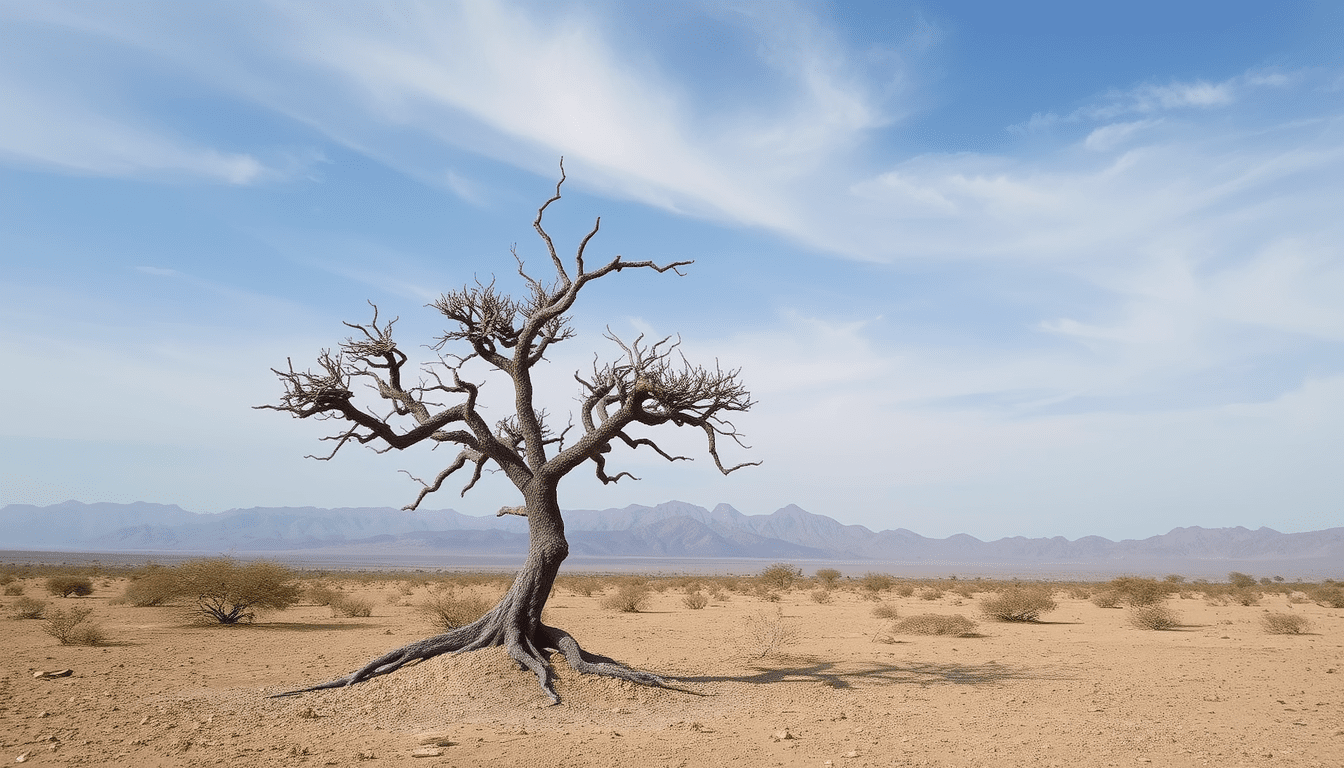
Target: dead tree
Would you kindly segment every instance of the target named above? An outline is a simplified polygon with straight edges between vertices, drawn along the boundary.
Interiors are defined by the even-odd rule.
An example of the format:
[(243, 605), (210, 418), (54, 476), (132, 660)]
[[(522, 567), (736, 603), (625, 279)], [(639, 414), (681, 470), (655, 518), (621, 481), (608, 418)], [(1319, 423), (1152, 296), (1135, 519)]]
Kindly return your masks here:
[[(557, 434), (547, 422), (547, 414), (534, 406), (533, 371), (552, 346), (575, 336), (567, 315), (588, 283), (631, 268), (678, 273), (690, 260), (659, 265), (651, 261), (627, 261), (621, 255), (592, 270), (585, 263), (585, 252), (600, 226), (600, 218), (580, 242), (571, 267), (567, 267), (541, 223), (547, 208), (562, 196), (563, 164), (554, 195), (539, 207), (533, 225), (547, 249), (555, 278), (544, 282), (529, 275), (515, 249), (514, 258), (529, 291), (524, 299), (502, 294), (491, 281), (445, 294), (431, 305), (449, 320), (450, 328), (436, 343), (439, 361), (424, 368), (416, 384), (407, 382), (407, 356), (393, 339), (394, 320), (380, 324), (376, 305), (371, 324), (345, 324), (356, 332), (335, 351), (322, 351), (315, 370), (275, 370), (286, 391), (278, 404), (258, 407), (286, 412), (295, 417), (342, 421), (327, 460), (349, 443), (370, 444), (378, 451), (404, 450), (420, 443), (456, 445), (460, 452), (404, 509), (412, 510), (459, 470), (471, 473), (461, 494), (471, 489), (487, 469), (502, 472), (520, 492), (524, 505), (499, 511), (527, 517), (530, 545), (525, 563), (501, 601), (475, 623), (392, 650), (344, 677), (290, 693), (352, 685), (435, 656), (502, 645), (523, 668), (534, 672), (549, 699), (558, 703), (548, 656), (557, 650), (577, 672), (608, 676), (663, 687), (664, 679), (583, 650), (567, 631), (541, 623), (542, 612), (568, 548), (556, 490), (562, 478), (589, 461), (604, 485), (633, 477), (628, 471), (610, 473), (606, 462), (614, 444), (653, 451), (670, 462), (688, 458), (667, 453), (651, 439), (632, 434), (630, 427), (687, 426), (704, 431), (709, 455), (724, 475), (759, 462), (723, 465), (717, 443), (723, 436), (746, 448), (727, 414), (747, 411), (753, 404), (736, 371), (688, 364), (671, 338), (647, 344), (642, 336), (627, 344), (609, 331), (607, 335), (621, 350), (615, 362), (594, 365), (592, 374), (574, 376), (580, 388), (579, 434), (567, 441), (574, 422)], [(463, 378), (463, 366), (474, 359), (509, 379), (514, 389), (513, 414), (491, 426), (477, 410), (480, 385)], [(384, 409), (382, 416), (357, 396), (356, 384)], [(429, 399), (450, 396), (457, 403), (446, 407)]]

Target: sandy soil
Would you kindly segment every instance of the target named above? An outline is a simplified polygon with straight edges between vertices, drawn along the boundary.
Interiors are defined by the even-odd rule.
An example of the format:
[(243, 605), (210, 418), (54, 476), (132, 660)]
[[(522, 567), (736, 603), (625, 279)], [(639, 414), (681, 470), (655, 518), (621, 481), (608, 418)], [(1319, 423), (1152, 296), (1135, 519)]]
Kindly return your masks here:
[[(299, 606), (242, 627), (193, 626), (175, 609), (111, 605), (122, 584), (108, 582), (89, 598), (47, 598), (32, 580), (26, 592), (55, 606), (90, 605), (114, 644), (103, 647), (60, 646), (36, 620), (0, 620), (4, 667), (0, 683), (0, 761), (44, 765), (195, 766), (199, 765), (696, 766), (732, 763), (748, 766), (1344, 766), (1344, 611), (1270, 597), (1253, 607), (1208, 605), (1203, 599), (1171, 599), (1184, 624), (1178, 631), (1152, 632), (1131, 627), (1124, 612), (1057, 595), (1061, 605), (1040, 624), (980, 623), (978, 638), (882, 636), (891, 622), (872, 617), (873, 603), (840, 591), (830, 605), (817, 604), (803, 591), (788, 592), (778, 604), (736, 593), (699, 611), (683, 607), (679, 593), (656, 594), (647, 613), (623, 614), (600, 609), (599, 599), (557, 591), (546, 619), (570, 630), (587, 648), (678, 679), (692, 694), (573, 675), (558, 658), (560, 706), (548, 707), (534, 677), (517, 669), (497, 650), (438, 659), (350, 688), (273, 700), (265, 695), (345, 674), (383, 651), (432, 632), (413, 608), (426, 589), (404, 598), (392, 584), (374, 584), (351, 590), (376, 600), (373, 618), (337, 619), (323, 606)], [(779, 618), (799, 631), (782, 655), (758, 659), (745, 627), (749, 617)], [(976, 616), (975, 601), (949, 594), (941, 599), (887, 598), (905, 616), (922, 612)], [(1315, 623), (1312, 635), (1268, 635), (1258, 621), (1267, 610), (1303, 613)], [(34, 679), (33, 672), (72, 668), (69, 678)]]

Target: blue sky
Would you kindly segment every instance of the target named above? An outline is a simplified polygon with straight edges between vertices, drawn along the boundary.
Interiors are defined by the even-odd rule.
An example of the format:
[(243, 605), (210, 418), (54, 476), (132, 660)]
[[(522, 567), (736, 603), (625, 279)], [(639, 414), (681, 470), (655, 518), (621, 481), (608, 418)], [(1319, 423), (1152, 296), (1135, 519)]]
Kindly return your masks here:
[[(575, 311), (578, 338), (556, 349), (545, 375), (547, 406), (564, 413), (576, 394), (571, 375), (614, 349), (600, 334), (680, 334), (688, 358), (740, 366), (760, 405), (737, 421), (753, 449), (725, 454), (765, 465), (722, 478), (705, 457), (686, 465), (619, 451), (613, 459), (643, 481), (602, 487), (583, 469), (562, 484), (562, 506), (600, 508), (675, 499), (763, 514), (789, 503), (875, 529), (905, 527), (924, 534), (1142, 537), (1189, 525), (1309, 530), (1344, 525), (1344, 34), (1337, 3), (398, 3), (0, 3), (0, 325), (7, 374), (0, 382), (0, 504), (148, 500), (205, 512), (258, 505), (401, 506), (416, 490), (399, 468), (425, 476), (451, 458), (448, 453), (347, 451), (330, 463), (306, 461), (324, 427), (248, 407), (275, 400), (280, 390), (268, 368), (307, 364), (378, 303), (411, 351), (441, 331), (427, 301), (476, 277), (515, 286), (510, 246), (535, 265), (544, 252), (529, 226), (564, 157), (569, 180), (546, 222), (564, 251), (601, 215), (594, 255), (697, 260), (685, 278), (627, 273), (595, 283)], [(463, 498), (448, 490), (426, 504), (482, 515), (518, 498), (498, 476)], [(663, 434), (669, 446), (703, 457), (693, 435)]]

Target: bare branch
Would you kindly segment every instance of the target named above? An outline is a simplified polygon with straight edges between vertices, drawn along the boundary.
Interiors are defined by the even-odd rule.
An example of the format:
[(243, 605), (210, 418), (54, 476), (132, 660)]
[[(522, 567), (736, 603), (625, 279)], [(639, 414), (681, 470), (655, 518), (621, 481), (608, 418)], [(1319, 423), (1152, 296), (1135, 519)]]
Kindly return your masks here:
[(560, 178), (556, 185), (556, 189), (554, 195), (540, 206), (533, 224), (534, 228), (545, 242), (550, 256), (562, 284), (566, 288), (570, 287), (571, 282), (562, 262), (557, 253), (552, 240), (542, 226), (542, 220), (545, 210), (554, 202), (561, 198), (561, 187), (566, 179), (562, 157), (560, 161)]
[(629, 477), (630, 479), (638, 481), (640, 479), (625, 471), (620, 472), (614, 476), (608, 476), (605, 471), (606, 461), (604, 456), (599, 453), (591, 457), (595, 464), (595, 475), (604, 485), (617, 483), (622, 477)]
[(617, 433), (617, 436), (631, 448), (636, 449), (641, 446), (646, 446), (651, 448), (670, 463), (679, 460), (692, 461), (691, 457), (681, 456), (672, 456), (667, 453), (651, 439), (645, 438), (632, 439), (623, 431)]
[(398, 470), (420, 484), (422, 488), (413, 502), (401, 509), (405, 511), (414, 511), (424, 498), (430, 494), (438, 491), (447, 478), (460, 469), (469, 461), (474, 463), (473, 476), (460, 493), (464, 496), (471, 489), (480, 478), (483, 465), (490, 458), (484, 454), (470, 449), (464, 449), (458, 455), (450, 466), (439, 472), (433, 483), (429, 484), (405, 470)]

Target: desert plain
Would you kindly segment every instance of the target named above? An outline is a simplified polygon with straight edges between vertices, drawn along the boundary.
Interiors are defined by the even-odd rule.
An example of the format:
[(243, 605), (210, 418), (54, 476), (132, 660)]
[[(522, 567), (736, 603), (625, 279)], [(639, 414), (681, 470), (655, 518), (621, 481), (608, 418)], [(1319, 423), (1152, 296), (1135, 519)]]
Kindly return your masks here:
[[(45, 594), (43, 574), (21, 577), (13, 583), (52, 608), (85, 607), (106, 636), (102, 646), (61, 645), (38, 619), (9, 619), (15, 596), (0, 597), (0, 761), (38, 766), (717, 766), (1310, 766), (1344, 766), (1344, 610), (1310, 600), (1284, 586), (1258, 594), (1252, 605), (1204, 594), (1199, 585), (1180, 585), (1164, 602), (1180, 619), (1176, 628), (1159, 632), (1133, 625), (1127, 608), (1101, 608), (1091, 599), (1103, 585), (1045, 585), (1058, 605), (1035, 622), (990, 622), (978, 610), (1000, 585), (938, 580), (872, 593), (846, 578), (824, 591), (811, 578), (771, 591), (747, 578), (652, 578), (642, 611), (615, 611), (602, 603), (635, 576), (560, 580), (548, 604), (545, 621), (569, 630), (586, 648), (666, 677), (676, 689), (659, 689), (571, 673), (560, 656), (553, 657), (562, 704), (551, 706), (533, 677), (496, 649), (436, 658), (351, 687), (280, 698), (268, 696), (341, 676), (386, 651), (437, 631), (419, 606), (442, 595), (492, 599), (507, 587), (507, 576), (327, 574), (309, 580), (373, 608), (369, 616), (348, 617), (310, 600), (242, 625), (202, 624), (176, 606), (138, 607), (117, 601), (128, 583), (125, 577), (95, 577), (93, 595), (61, 598)], [(922, 614), (961, 615), (978, 622), (971, 636), (910, 635), (896, 631), (896, 620)], [(1310, 622), (1304, 634), (1270, 634), (1263, 618), (1288, 613)], [(704, 608), (688, 606), (691, 591), (707, 596)]]

